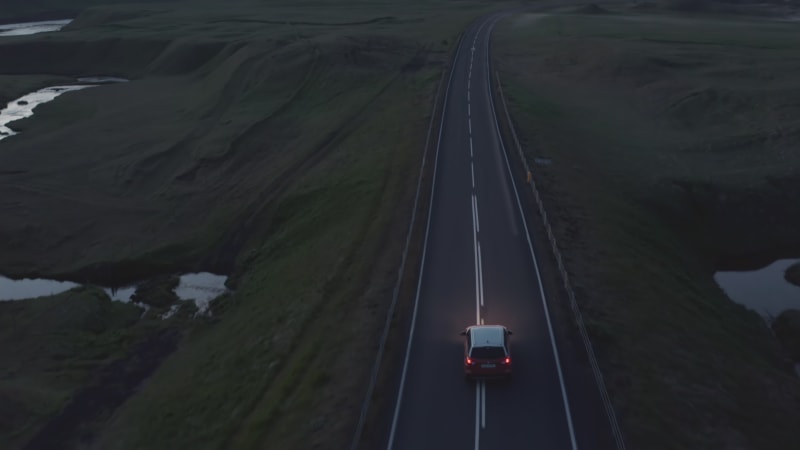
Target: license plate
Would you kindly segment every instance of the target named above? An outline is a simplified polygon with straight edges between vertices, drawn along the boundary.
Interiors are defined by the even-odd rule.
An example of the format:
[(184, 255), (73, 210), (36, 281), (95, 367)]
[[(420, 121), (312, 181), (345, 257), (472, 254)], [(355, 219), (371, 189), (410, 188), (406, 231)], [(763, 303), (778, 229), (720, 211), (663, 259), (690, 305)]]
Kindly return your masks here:
[(482, 364), (481, 367), (484, 368), (495, 368), (496, 366), (496, 364)]

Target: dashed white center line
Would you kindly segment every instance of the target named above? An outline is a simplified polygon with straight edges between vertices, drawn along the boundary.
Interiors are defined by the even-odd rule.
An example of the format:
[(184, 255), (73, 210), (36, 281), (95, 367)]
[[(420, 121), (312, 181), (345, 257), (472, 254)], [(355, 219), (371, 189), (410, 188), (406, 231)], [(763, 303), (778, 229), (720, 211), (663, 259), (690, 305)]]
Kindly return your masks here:
[[(471, 79), (474, 60), (474, 55), (477, 45), (477, 40), (482, 30), (489, 22), (485, 22), (478, 30), (473, 39), (471, 51), (467, 83), (467, 96), (470, 157), (470, 169), (473, 189), (472, 198), (473, 226), (473, 232), (475, 259), (476, 287), (476, 323), (483, 325), (485, 320), (481, 316), (481, 309), (484, 305), (483, 290), (482, 258), (479, 234), (479, 215), (474, 168), (474, 149), (472, 135), (471, 110)], [(476, 384), (476, 411), (475, 434), (475, 450), (479, 450), (480, 429), (485, 428), (486, 424), (486, 387), (484, 382), (479, 380)]]
[(485, 429), (486, 409), (486, 386), (484, 382), (480, 382), (481, 388), (481, 427)]
[(479, 432), (480, 426), (479, 428), (480, 418), (480, 400), (481, 396), (480, 394), (481, 390), (480, 388), (481, 382), (479, 381), (476, 385), (476, 413), (475, 418), (476, 422), (475, 431), (475, 450), (479, 450)]
[[(477, 255), (478, 251), (477, 242), (474, 247), (475, 257), (475, 263), (476, 275), (479, 270), (478, 263), (479, 260)], [(476, 323), (480, 323), (480, 308), (476, 305)], [(476, 276), (476, 292), (478, 292), (480, 288), (480, 284), (478, 276)], [(479, 304), (479, 299), (476, 295), (476, 304)]]
[[(475, 215), (475, 223), (476, 233), (480, 233), (479, 221), (478, 206), (477, 199), (476, 195), (473, 194), (474, 211)], [(474, 176), (474, 171), (473, 173), (473, 178)]]
[(471, 197), (472, 202), (471, 206), (473, 217), (473, 239), (475, 263), (476, 289), (476, 324), (480, 323), (481, 317), (481, 308), (484, 304), (483, 293), (482, 261), (479, 236), (479, 225), (477, 199), (473, 189), (473, 193)]
[[(475, 209), (475, 194), (472, 194), (472, 225), (475, 229), (479, 228), (477, 226), (478, 219), (477, 221), (477, 212)], [(477, 254), (475, 262), (477, 263)]]
[[(479, 273), (480, 294), (480, 307), (483, 307), (484, 303), (483, 292), (482, 266), (482, 260), (481, 253), (480, 242), (478, 242), (478, 252), (477, 250), (478, 258), (478, 267), (481, 269)], [(478, 221), (477, 216), (477, 209), (476, 212), (476, 222)], [(477, 207), (477, 201), (476, 203), (476, 209)], [(480, 316), (480, 311), (478, 313)]]
[[(471, 169), (472, 183), (473, 191), (475, 187), (474, 164), (472, 163), (471, 162), (470, 169)], [(475, 202), (475, 198), (473, 194), (473, 203)]]

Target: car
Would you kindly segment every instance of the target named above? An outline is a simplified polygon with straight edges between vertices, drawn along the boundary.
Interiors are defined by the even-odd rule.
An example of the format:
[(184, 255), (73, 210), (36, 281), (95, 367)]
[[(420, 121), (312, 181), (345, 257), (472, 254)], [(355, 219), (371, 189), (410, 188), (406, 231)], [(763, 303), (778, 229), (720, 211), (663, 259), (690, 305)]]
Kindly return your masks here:
[(464, 347), (464, 372), (467, 379), (502, 377), (506, 378), (510, 377), (512, 370), (512, 362), (509, 341), (509, 336), (513, 333), (507, 327), (500, 325), (472, 325), (459, 334), (465, 336)]

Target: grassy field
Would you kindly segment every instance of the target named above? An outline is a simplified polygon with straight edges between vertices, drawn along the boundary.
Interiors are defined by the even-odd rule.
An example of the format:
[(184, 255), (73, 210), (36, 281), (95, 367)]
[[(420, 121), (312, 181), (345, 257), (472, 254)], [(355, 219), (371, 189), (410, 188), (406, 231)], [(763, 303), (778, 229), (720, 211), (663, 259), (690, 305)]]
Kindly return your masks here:
[[(87, 75), (109, 75), (130, 78), (130, 83), (103, 86), (65, 95), (37, 109), (34, 118), (10, 124), (22, 133), (0, 144), (0, 238), (5, 244), (0, 259), (0, 274), (38, 276), (113, 285), (179, 271), (211, 270), (230, 274), (235, 293), (213, 303), (214, 319), (188, 321), (188, 313), (163, 323), (153, 313), (138, 322), (108, 320), (108, 331), (89, 339), (83, 330), (68, 338), (90, 342), (76, 355), (63, 362), (39, 334), (21, 334), (14, 338), (44, 349), (26, 372), (5, 371), (0, 383), (0, 413), (25, 407), (25, 421), (9, 421), (3, 448), (18, 448), (33, 439), (55, 439), (82, 448), (344, 448), (352, 435), (400, 258), (436, 84), (455, 37), (471, 19), (498, 4), (454, 2), (245, 2), (232, 5), (209, 1), (194, 3), (191, 9), (165, 3), (92, 8), (61, 33), (0, 40), (2, 95), (11, 99), (55, 80)], [(99, 413), (81, 410), (88, 397), (109, 390), (109, 374), (136, 369), (135, 358), (154, 363), (147, 383), (114, 387), (114, 401)], [(65, 300), (64, 296), (2, 305), (0, 320), (36, 331), (38, 309)], [(65, 369), (78, 364), (83, 372), (47, 394), (46, 406), (34, 395), (20, 399), (11, 395), (22, 381), (30, 391), (50, 390), (51, 374)], [(108, 317), (129, 317), (133, 307), (109, 302), (95, 290), (66, 294), (101, 309)], [(83, 319), (66, 319), (62, 329), (77, 328)], [(23, 365), (21, 353), (7, 356)]]
[(13, 444), (27, 440), (45, 420), (59, 411), (77, 388), (90, 382), (89, 378), (92, 372), (109, 360), (118, 358), (129, 349), (144, 321), (138, 321), (142, 311), (135, 306), (111, 302), (101, 290), (82, 290), (62, 294), (57, 296), (21, 302), (0, 302), (0, 358), (3, 362), (0, 383), (0, 448), (13, 448)]
[(549, 163), (533, 166), (550, 217), (630, 447), (653, 449), (789, 449), (797, 447), (795, 427), (800, 414), (800, 384), (780, 347), (759, 315), (728, 300), (711, 276), (721, 266), (755, 267), (778, 257), (800, 253), (800, 211), (795, 200), (800, 192), (800, 156), (795, 149), (800, 129), (800, 85), (794, 75), (800, 68), (800, 37), (794, 25), (767, 20), (636, 14), (620, 9), (607, 14), (521, 14), (498, 27), (494, 47), (495, 62), (529, 161), (549, 159)]
[[(3, 7), (0, 11), (0, 23), (11, 23), (46, 20), (56, 20), (72, 18), (79, 14), (87, 8), (99, 6), (133, 3), (129, 0), (4, 0)], [(141, 5), (152, 5), (166, 2), (163, 0), (138, 0), (134, 3)], [(185, 2), (197, 4), (204, 0), (172, 0), (171, 3)]]

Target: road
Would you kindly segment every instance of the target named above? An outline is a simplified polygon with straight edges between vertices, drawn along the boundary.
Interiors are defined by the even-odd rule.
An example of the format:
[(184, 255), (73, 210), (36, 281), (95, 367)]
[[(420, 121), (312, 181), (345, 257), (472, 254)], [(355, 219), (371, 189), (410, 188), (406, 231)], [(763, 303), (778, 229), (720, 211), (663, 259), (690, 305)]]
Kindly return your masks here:
[[(387, 450), (503, 449), (537, 449), (566, 450), (607, 448), (607, 421), (591, 394), (590, 382), (569, 373), (580, 355), (564, 355), (559, 346), (540, 277), (538, 264), (550, 255), (536, 255), (527, 231), (537, 232), (532, 221), (523, 219), (521, 196), (511, 178), (511, 164), (501, 143), (489, 89), (489, 38), (498, 14), (480, 19), (465, 31), (449, 78), (437, 150), (428, 227), (425, 239), (422, 267), (403, 368), (386, 446)], [(461, 330), (475, 323), (504, 324), (514, 332), (511, 342), (515, 373), (509, 382), (471, 382), (463, 379)]]

